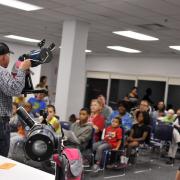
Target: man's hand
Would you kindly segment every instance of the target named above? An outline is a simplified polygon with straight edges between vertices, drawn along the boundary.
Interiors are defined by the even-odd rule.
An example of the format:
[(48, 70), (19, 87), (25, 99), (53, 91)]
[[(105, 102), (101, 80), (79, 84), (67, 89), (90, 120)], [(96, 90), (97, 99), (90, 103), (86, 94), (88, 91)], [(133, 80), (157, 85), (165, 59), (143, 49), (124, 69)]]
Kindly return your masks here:
[(32, 60), (28, 59), (24, 61), (20, 64), (19, 69), (26, 70), (30, 68), (31, 66), (31, 61)]

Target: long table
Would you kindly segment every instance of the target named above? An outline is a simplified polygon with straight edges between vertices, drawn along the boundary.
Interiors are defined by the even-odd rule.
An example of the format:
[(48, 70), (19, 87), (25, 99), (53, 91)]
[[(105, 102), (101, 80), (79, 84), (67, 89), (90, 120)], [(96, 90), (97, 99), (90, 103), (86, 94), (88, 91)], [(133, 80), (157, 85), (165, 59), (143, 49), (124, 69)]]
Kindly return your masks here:
[[(0, 156), (0, 180), (54, 180), (55, 178), (55, 176), (40, 170), (34, 168), (23, 164), (13, 160)], [(14, 167), (12, 167), (9, 166), (13, 166)]]

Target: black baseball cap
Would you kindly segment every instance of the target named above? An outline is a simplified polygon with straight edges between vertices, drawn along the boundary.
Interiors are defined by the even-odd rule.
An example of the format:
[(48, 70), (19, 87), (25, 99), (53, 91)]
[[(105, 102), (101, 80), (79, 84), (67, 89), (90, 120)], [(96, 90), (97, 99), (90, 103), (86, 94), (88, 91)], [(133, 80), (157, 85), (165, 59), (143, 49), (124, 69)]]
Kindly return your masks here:
[(9, 47), (4, 43), (2, 42), (0, 42), (0, 55), (4, 55), (10, 53), (10, 54), (14, 54), (14, 52), (10, 51)]

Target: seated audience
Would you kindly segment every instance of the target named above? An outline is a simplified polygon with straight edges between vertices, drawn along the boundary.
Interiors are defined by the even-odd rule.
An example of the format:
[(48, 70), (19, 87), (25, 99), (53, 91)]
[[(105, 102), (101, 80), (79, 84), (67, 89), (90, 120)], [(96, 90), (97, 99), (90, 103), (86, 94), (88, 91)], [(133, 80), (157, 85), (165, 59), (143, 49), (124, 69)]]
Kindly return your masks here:
[(149, 143), (148, 142), (150, 134), (149, 121), (148, 114), (147, 112), (143, 112), (139, 111), (136, 115), (137, 123), (133, 125), (133, 126), (130, 133), (129, 137), (127, 138), (126, 145), (127, 149), (126, 150), (126, 157), (124, 158), (124, 162), (122, 162), (123, 167), (124, 165), (126, 166), (128, 162), (130, 155), (131, 157), (132, 149), (136, 147), (137, 147), (141, 144), (145, 142)]
[(126, 102), (123, 101), (119, 103), (118, 110), (113, 112), (110, 116), (109, 121), (108, 119), (108, 124), (110, 124), (112, 120), (113, 118), (114, 120), (114, 117), (118, 116), (120, 117), (122, 122), (122, 126), (125, 132), (129, 131), (131, 129), (133, 120), (132, 119), (131, 115), (127, 112), (127, 108), (126, 104), (127, 106)]
[(48, 90), (48, 91), (45, 95), (44, 97), (44, 101), (45, 101), (47, 105), (50, 104), (50, 99), (48, 95), (49, 93), (48, 87), (47, 82), (47, 76), (41, 76), (40, 79), (39, 84), (36, 85), (36, 89), (37, 88)]
[(77, 118), (75, 114), (71, 114), (69, 117), (69, 121), (71, 125), (77, 121)]
[(147, 88), (146, 90), (146, 94), (144, 95), (143, 100), (147, 100), (150, 105), (153, 105), (154, 103), (151, 98), (152, 93), (152, 89), (151, 88)]
[(46, 106), (46, 104), (44, 100), (45, 94), (43, 93), (38, 93), (35, 97), (31, 97), (28, 101), (32, 106), (32, 112), (35, 117), (39, 117), (39, 114), (41, 110), (45, 110)]
[(56, 113), (55, 106), (51, 105), (48, 105), (47, 108), (47, 117), (46, 119), (47, 125), (51, 125), (51, 126), (54, 130), (56, 133), (60, 135), (61, 133), (61, 128), (60, 123), (56, 116)]
[(95, 158), (96, 162), (93, 167), (93, 171), (96, 172), (98, 172), (100, 169), (100, 164), (102, 159), (103, 151), (105, 150), (114, 149), (112, 150), (117, 150), (119, 149), (121, 145), (121, 141), (123, 137), (122, 136), (122, 129), (120, 128), (121, 122), (121, 121), (120, 117), (115, 117), (112, 121), (111, 125), (106, 128), (105, 132), (105, 136), (103, 141), (100, 141), (93, 144), (93, 151), (97, 152), (96, 153)]
[(93, 124), (92, 125), (95, 131), (95, 135), (94, 135), (95, 137), (94, 138), (95, 142), (99, 141), (101, 138), (102, 132), (105, 126), (105, 120), (104, 118), (101, 114), (101, 108), (102, 110), (101, 104), (97, 99), (93, 99), (91, 102), (91, 107), (90, 105), (91, 113), (91, 114), (89, 118), (89, 122)]
[(18, 104), (18, 106), (22, 106), (25, 102), (25, 98), (24, 95), (19, 95), (21, 96), (14, 97), (14, 102)]
[(133, 87), (128, 95), (128, 100), (132, 103), (132, 107), (135, 107), (138, 103), (138, 96), (137, 87)]
[(160, 121), (167, 115), (167, 111), (165, 109), (165, 105), (163, 101), (159, 101), (157, 105), (157, 107), (156, 111), (154, 111), (150, 113), (151, 117), (152, 132), (156, 132), (155, 131), (158, 121)]
[(161, 119), (161, 121), (167, 124), (170, 124), (174, 122), (175, 118), (175, 113), (173, 109), (169, 109), (167, 112), (167, 115)]
[(12, 108), (12, 115), (10, 119), (9, 126), (10, 124), (10, 131), (13, 132), (17, 132), (18, 130), (19, 125), (20, 123), (19, 118), (17, 114), (18, 104), (14, 102), (13, 101)]
[(178, 146), (179, 143), (180, 145), (180, 109), (178, 109), (177, 112), (177, 117), (174, 123), (173, 124), (173, 132), (172, 141), (170, 145), (168, 154), (169, 158), (169, 161), (167, 161), (167, 164), (174, 164), (175, 157), (177, 152)]
[(79, 141), (80, 143), (79, 148), (82, 153), (86, 148), (89, 142), (90, 139), (91, 141), (93, 129), (91, 124), (89, 123), (88, 122), (88, 121), (90, 114), (89, 110), (85, 108), (82, 108), (79, 113), (79, 121), (75, 122), (72, 124), (70, 129), (72, 130)]
[(137, 118), (136, 114), (140, 111), (141, 112), (147, 112), (148, 113), (148, 117), (151, 127), (152, 125), (152, 128), (155, 123), (154, 124), (153, 119), (149, 104), (147, 100), (141, 100), (139, 106), (133, 113), (134, 123), (138, 123), (137, 122), (136, 116)]
[(129, 100), (128, 94), (126, 95), (125, 95), (122, 101), (124, 101), (126, 104), (127, 112), (129, 112), (130, 113), (132, 108), (134, 108), (134, 107), (133, 103)]
[(165, 105), (163, 101), (159, 101), (157, 105), (157, 110), (153, 112), (153, 116), (155, 119), (159, 119), (158, 118), (166, 115), (167, 113), (166, 108), (165, 110)]
[(41, 76), (40, 79), (39, 84), (36, 85), (36, 88), (48, 89), (47, 80), (47, 76)]
[(31, 117), (32, 118), (34, 118), (34, 116), (32, 112), (32, 104), (28, 102), (25, 102), (23, 105), (24, 108)]
[(161, 121), (166, 115), (166, 114), (163, 110), (159, 110), (157, 113), (157, 116), (155, 120), (157, 120)]
[(22, 122), (24, 121), (21, 120), (21, 118), (19, 118), (19, 122), (17, 126), (17, 130), (12, 133), (11, 132), (10, 145), (8, 157), (14, 159), (16, 159), (16, 155), (17, 151), (16, 153), (17, 149), (15, 147), (17, 143), (17, 142), (21, 142), (24, 141), (25, 138), (28, 130), (26, 130), (26, 124)]
[(102, 108), (101, 113), (104, 117), (106, 122), (108, 120), (112, 112), (112, 108), (106, 104), (106, 100), (104, 96), (103, 95), (99, 95), (97, 99), (98, 99), (101, 104)]

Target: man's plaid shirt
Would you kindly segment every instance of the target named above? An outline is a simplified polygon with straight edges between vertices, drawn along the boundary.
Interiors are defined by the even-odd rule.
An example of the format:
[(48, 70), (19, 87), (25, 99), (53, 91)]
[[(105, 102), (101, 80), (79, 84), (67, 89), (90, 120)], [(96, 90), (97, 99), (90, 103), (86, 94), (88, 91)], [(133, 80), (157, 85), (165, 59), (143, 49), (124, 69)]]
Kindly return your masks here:
[(12, 110), (12, 96), (20, 95), (24, 87), (25, 83), (25, 71), (23, 70), (18, 70), (16, 77), (17, 78), (13, 78), (13, 76), (4, 68), (0, 66), (0, 116), (11, 116)]

